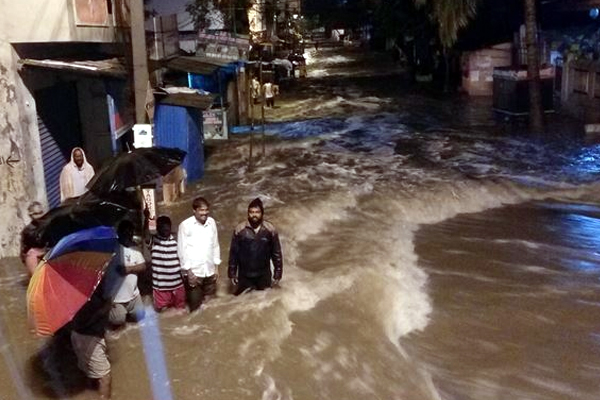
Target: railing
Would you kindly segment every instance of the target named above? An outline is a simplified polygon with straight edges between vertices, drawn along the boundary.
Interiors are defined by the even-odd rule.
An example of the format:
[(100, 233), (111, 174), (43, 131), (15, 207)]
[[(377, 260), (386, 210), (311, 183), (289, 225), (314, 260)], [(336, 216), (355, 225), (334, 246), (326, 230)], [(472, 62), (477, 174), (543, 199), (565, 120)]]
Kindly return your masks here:
[(600, 123), (600, 61), (584, 60), (568, 61), (563, 65), (562, 78), (560, 87), (561, 107), (563, 111), (588, 123)]

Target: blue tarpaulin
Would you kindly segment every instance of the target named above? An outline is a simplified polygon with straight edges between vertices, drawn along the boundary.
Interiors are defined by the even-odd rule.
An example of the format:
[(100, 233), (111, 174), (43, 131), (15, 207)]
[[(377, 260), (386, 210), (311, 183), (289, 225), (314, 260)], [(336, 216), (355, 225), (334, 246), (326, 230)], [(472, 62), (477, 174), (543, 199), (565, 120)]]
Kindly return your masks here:
[(188, 73), (188, 84), (190, 88), (201, 89), (216, 95), (215, 104), (219, 104), (220, 100), (219, 96), (223, 96), (223, 102), (227, 102), (227, 85), (229, 81), (236, 78), (237, 72), (237, 63), (231, 63), (229, 64), (218, 68), (211, 74), (202, 74)]

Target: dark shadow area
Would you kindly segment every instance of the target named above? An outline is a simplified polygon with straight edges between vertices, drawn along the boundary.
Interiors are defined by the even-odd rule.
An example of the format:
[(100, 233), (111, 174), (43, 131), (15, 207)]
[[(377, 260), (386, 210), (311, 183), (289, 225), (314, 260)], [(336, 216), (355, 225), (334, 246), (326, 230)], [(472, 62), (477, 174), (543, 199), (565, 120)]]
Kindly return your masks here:
[(43, 396), (50, 399), (56, 399), (70, 397), (76, 394), (94, 388), (88, 383), (88, 379), (85, 376), (79, 369), (77, 365), (77, 360), (72, 348), (70, 338), (70, 330), (66, 327), (58, 331), (54, 336), (49, 339), (39, 352), (32, 356), (26, 366), (25, 374), (25, 378), (29, 387), (36, 396)]

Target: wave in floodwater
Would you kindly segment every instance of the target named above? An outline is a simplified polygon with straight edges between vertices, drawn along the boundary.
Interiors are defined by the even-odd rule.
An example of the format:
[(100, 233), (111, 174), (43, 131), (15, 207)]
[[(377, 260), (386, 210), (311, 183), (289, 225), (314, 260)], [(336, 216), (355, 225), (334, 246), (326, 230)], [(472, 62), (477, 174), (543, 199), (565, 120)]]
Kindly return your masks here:
[[(415, 129), (404, 113), (389, 110), (343, 117), (323, 118), (275, 123), (266, 126), (265, 155), (256, 160), (251, 174), (246, 168), (250, 137), (241, 134), (210, 157), (209, 173), (221, 177), (204, 185), (206, 192), (218, 192), (216, 203), (237, 203), (236, 212), (243, 215), (245, 204), (256, 195), (265, 199), (268, 215), (280, 228), (286, 260), (285, 286), (277, 292), (255, 294), (249, 303), (228, 299), (207, 308), (227, 320), (250, 313), (254, 315), (275, 310), (269, 329), (243, 342), (238, 350), (246, 360), (262, 360), (256, 367), (257, 375), (264, 378), (263, 398), (309, 398), (298, 393), (317, 397), (325, 391), (325, 398), (397, 395), (403, 393), (410, 398), (438, 399), (443, 397), (436, 389), (431, 376), (432, 366), (418, 363), (403, 347), (403, 338), (428, 327), (433, 307), (428, 292), (428, 278), (414, 251), (414, 233), (422, 224), (434, 224), (457, 215), (538, 199), (587, 199), (597, 190), (599, 148), (576, 140), (552, 141), (526, 137), (500, 136), (488, 131), (486, 120), (475, 129), (456, 127), (436, 128), (435, 118), (430, 123), (434, 128)], [(300, 389), (292, 375), (314, 383), (320, 390)], [(269, 342), (269, 351), (261, 357), (251, 351), (260, 342)], [(337, 330), (349, 324), (356, 330), (370, 332), (367, 337)], [(367, 104), (389, 105), (388, 99), (360, 99)], [(291, 359), (295, 364), (291, 375), (280, 372), (290, 367)], [(255, 153), (260, 147), (260, 136), (254, 135)], [(392, 348), (380, 349), (382, 337)], [(336, 352), (342, 352), (344, 362), (336, 361)], [(520, 266), (534, 273), (537, 266)], [(380, 372), (377, 365), (393, 369)], [(321, 374), (332, 380), (322, 383)], [(523, 241), (517, 245), (537, 246)], [(338, 105), (343, 102), (338, 98), (331, 100)], [(347, 361), (360, 358), (360, 364)], [(378, 378), (370, 377), (365, 368)]]
[[(434, 362), (421, 360), (406, 341), (412, 334), (426, 330), (434, 315), (428, 276), (415, 251), (415, 234), (422, 225), (437, 223), (463, 213), (473, 213), (510, 204), (548, 198), (592, 200), (598, 187), (600, 148), (574, 139), (551, 139), (499, 134), (489, 115), (476, 106), (433, 101), (410, 95), (403, 99), (366, 93), (362, 87), (334, 84), (334, 91), (322, 90), (315, 81), (315, 97), (281, 105), (280, 112), (295, 119), (266, 125), (264, 139), (257, 128), (251, 135), (249, 128), (225, 142), (210, 146), (203, 180), (188, 190), (209, 197), (219, 227), (222, 256), (225, 261), (232, 228), (245, 216), (247, 203), (258, 195), (264, 200), (267, 218), (275, 223), (280, 233), (286, 265), (281, 288), (232, 297), (222, 278), (219, 297), (207, 303), (200, 312), (184, 316), (158, 315), (110, 339), (117, 400), (133, 392), (150, 399), (152, 387), (160, 387), (177, 399), (338, 399), (391, 398), (436, 400), (446, 398), (436, 385), (436, 374), (440, 373)], [(353, 62), (352, 56), (318, 57), (314, 65), (338, 76), (344, 65)], [(14, 316), (24, 313), (10, 278), (0, 278), (0, 289), (11, 302)], [(169, 210), (176, 224), (189, 215), (189, 197)], [(167, 370), (153, 368), (149, 354), (157, 348), (154, 339), (159, 339)], [(497, 246), (516, 246), (543, 252), (543, 245), (525, 239), (517, 242), (490, 242)], [(536, 264), (523, 264), (518, 267), (533, 274), (543, 273)], [(140, 364), (148, 368), (145, 374), (138, 373)], [(247, 167), (252, 144), (252, 168)], [(453, 276), (465, 276), (460, 270)]]

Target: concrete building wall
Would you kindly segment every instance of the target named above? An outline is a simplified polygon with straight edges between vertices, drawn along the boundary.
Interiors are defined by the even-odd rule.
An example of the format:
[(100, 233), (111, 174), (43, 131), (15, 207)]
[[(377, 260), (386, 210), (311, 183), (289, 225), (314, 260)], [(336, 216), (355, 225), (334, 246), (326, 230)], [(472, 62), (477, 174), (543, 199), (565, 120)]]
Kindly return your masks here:
[(96, 79), (82, 79), (77, 82), (79, 106), (83, 136), (83, 145), (88, 159), (95, 169), (98, 170), (102, 161), (112, 157), (112, 146), (105, 86), (103, 81)]
[[(31, 82), (26, 86), (18, 67), (18, 56), (12, 45), (17, 43), (46, 42), (110, 42), (114, 40), (114, 33), (112, 16), (104, 26), (77, 26), (73, 3), (80, 0), (0, 0), (1, 9), (0, 18), (0, 219), (3, 223), (0, 232), (0, 258), (18, 255), (21, 229), (30, 221), (27, 215), (27, 207), (34, 200), (45, 202), (46, 196), (35, 101), (33, 96)], [(43, 80), (53, 78), (48, 77), (34, 83), (34, 87), (46, 85)], [(89, 115), (95, 114), (87, 110)]]
[(37, 127), (37, 120), (34, 100), (17, 73), (17, 57), (11, 45), (5, 42), (0, 44), (0, 157), (3, 161), (0, 165), (0, 219), (3, 223), (3, 227), (0, 231), (0, 257), (13, 256), (18, 254), (20, 231), (28, 221), (27, 206), (33, 200), (45, 201), (45, 189)]
[(173, 14), (177, 14), (178, 28), (181, 31), (188, 31), (194, 29), (192, 17), (185, 9), (187, 4), (191, 2), (191, 0), (171, 0), (167, 1), (163, 0), (151, 0), (146, 3), (147, 10), (154, 12), (158, 15), (163, 16)]
[(98, 42), (109, 42), (113, 40), (112, 17), (108, 19), (106, 26), (77, 26), (73, 0), (22, 0), (16, 1), (0, 0), (3, 12), (0, 18), (0, 41), (7, 41), (12, 43), (33, 42), (93, 41)]

